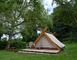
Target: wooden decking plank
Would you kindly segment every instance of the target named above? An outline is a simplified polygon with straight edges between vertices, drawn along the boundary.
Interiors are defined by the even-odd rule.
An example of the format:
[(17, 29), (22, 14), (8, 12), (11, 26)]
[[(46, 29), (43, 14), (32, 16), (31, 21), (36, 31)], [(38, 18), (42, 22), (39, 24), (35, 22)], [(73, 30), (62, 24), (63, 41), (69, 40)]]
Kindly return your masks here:
[(38, 50), (39, 49), (22, 49), (21, 52), (23, 52), (30, 53), (28, 52), (37, 53), (57, 53), (61, 50), (46, 50), (42, 49)]

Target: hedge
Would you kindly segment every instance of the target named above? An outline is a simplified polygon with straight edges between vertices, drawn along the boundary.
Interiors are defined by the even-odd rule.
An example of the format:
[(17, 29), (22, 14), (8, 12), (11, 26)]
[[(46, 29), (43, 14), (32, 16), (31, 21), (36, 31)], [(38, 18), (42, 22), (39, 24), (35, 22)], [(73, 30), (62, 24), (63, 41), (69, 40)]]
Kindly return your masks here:
[(0, 50), (1, 50), (5, 49), (8, 43), (6, 40), (1, 41), (0, 39)]

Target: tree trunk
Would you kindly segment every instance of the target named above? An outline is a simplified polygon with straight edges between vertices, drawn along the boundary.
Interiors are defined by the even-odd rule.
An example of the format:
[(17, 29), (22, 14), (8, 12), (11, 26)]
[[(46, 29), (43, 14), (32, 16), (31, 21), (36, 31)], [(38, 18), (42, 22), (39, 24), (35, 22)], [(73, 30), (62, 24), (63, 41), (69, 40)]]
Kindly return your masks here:
[(0, 41), (1, 39), (1, 38), (3, 34), (0, 34)]
[(8, 50), (10, 47), (10, 42), (12, 39), (12, 34), (9, 34), (9, 36), (7, 48)]

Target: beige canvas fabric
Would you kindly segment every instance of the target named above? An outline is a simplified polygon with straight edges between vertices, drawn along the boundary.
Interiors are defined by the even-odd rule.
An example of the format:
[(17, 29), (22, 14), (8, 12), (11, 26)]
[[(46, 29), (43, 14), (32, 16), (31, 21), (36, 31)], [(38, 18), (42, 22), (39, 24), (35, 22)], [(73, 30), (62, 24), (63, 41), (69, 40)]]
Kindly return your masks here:
[(45, 33), (51, 40), (61, 48), (63, 48), (65, 45), (58, 40), (54, 35), (47, 33)]

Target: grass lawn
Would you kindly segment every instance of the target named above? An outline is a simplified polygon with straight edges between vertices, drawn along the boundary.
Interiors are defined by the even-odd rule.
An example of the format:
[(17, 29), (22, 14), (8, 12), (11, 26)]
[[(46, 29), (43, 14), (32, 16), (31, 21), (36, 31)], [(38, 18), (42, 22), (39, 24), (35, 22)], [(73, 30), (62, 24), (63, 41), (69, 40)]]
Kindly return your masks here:
[(0, 50), (0, 60), (77, 60), (77, 43), (74, 43), (70, 44), (66, 44), (66, 46), (65, 51), (60, 52), (58, 55), (47, 55), (33, 54), (20, 54), (17, 52), (11, 52), (3, 50)]

